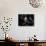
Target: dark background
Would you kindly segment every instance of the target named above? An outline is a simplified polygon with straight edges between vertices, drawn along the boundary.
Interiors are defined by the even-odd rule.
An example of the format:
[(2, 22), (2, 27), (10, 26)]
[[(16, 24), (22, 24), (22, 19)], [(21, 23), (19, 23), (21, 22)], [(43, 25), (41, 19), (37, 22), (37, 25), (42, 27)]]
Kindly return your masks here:
[[(34, 14), (18, 14), (18, 25), (21, 26), (34, 26)], [(27, 20), (26, 21), (24, 20), (26, 16)]]

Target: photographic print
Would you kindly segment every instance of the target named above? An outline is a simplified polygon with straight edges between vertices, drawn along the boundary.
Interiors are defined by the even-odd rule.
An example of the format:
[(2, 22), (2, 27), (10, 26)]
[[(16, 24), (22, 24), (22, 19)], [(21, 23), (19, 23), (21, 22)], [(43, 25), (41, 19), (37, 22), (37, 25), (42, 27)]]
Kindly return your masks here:
[(34, 14), (18, 14), (18, 25), (21, 26), (34, 26)]

